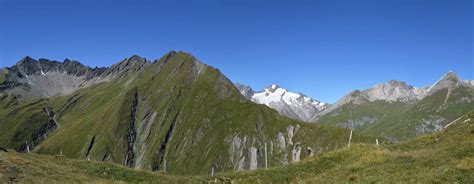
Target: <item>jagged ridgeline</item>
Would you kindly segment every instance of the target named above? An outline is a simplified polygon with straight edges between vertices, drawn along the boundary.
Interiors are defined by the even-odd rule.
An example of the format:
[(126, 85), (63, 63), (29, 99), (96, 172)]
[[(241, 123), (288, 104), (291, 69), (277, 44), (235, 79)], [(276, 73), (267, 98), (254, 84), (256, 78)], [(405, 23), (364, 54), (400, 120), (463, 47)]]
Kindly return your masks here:
[(418, 89), (403, 82), (393, 80), (383, 84), (379, 84), (370, 89), (362, 90), (356, 90), (345, 96), (335, 104), (331, 106), (315, 116), (313, 120), (319, 123), (332, 125), (359, 130), (362, 134), (367, 135), (380, 136), (395, 141), (399, 141), (442, 130), (449, 123), (466, 113), (474, 110), (474, 81), (470, 80), (462, 80), (454, 73), (450, 71), (446, 74), (438, 81), (432, 85), (427, 87)]
[[(309, 124), (278, 115), (278, 112), (263, 105), (258, 105), (246, 99), (220, 71), (202, 63), (189, 54), (181, 52), (170, 52), (160, 59), (152, 62), (138, 56), (134, 56), (108, 68), (90, 68), (74, 61), (59, 62), (26, 58), (12, 67), (1, 70), (0, 104), (0, 146), (26, 151), (29, 149), (42, 154), (57, 154), (61, 152), (68, 157), (113, 162), (130, 167), (156, 171), (164, 169), (164, 164), (166, 159), (166, 171), (177, 174), (197, 174), (210, 173), (213, 166), (216, 172), (261, 168), (265, 166), (265, 144), (267, 145), (268, 165), (272, 166), (285, 164), (299, 160), (311, 154), (322, 152), (346, 145), (349, 137), (349, 129), (338, 128)], [(353, 142), (365, 142), (374, 140), (354, 134)]]

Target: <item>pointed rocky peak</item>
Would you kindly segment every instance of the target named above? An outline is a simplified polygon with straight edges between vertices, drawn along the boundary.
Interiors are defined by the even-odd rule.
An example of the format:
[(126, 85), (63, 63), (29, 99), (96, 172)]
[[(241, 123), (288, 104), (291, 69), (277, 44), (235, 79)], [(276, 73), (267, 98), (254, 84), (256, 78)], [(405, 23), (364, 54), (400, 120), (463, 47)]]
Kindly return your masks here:
[(447, 73), (440, 78), (442, 79), (439, 80), (431, 86), (428, 90), (429, 93), (434, 93), (438, 91), (446, 88), (451, 89), (453, 89), (459, 86), (461, 82), (460, 78), (452, 71), (448, 71), (448, 73)]
[(127, 59), (129, 62), (137, 62), (142, 63), (147, 62), (146, 58), (136, 55), (133, 55)]
[(29, 56), (27, 56), (23, 58), (18, 61), (15, 65), (16, 66), (34, 65), (36, 65), (38, 61), (34, 59)]
[(141, 69), (150, 64), (146, 59), (140, 56), (136, 55), (132, 55), (131, 57), (127, 58), (126, 58), (120, 62), (111, 66), (108, 71), (107, 74), (107, 75), (111, 75), (113, 76), (117, 75), (121, 74), (120, 75), (131, 72), (135, 72)]
[(240, 93), (246, 97), (247, 99), (251, 99), (252, 97), (255, 93), (255, 92), (250, 86), (241, 84), (239, 83), (235, 83), (236, 88), (238, 89)]
[(35, 63), (38, 61), (34, 59), (29, 56), (27, 56), (19, 60), (16, 64), (17, 65), (19, 65), (31, 63)]
[(19, 61), (13, 66), (17, 71), (27, 75), (31, 75), (36, 73), (40, 71), (40, 69), (38, 61), (28, 56), (26, 56)]
[(460, 80), (458, 76), (453, 71), (449, 70), (441, 79), (440, 81), (453, 81), (458, 82)]
[(146, 58), (136, 55), (132, 55), (132, 56), (125, 59), (117, 64), (119, 66), (123, 67), (140, 66), (148, 64), (148, 60), (147, 62)]

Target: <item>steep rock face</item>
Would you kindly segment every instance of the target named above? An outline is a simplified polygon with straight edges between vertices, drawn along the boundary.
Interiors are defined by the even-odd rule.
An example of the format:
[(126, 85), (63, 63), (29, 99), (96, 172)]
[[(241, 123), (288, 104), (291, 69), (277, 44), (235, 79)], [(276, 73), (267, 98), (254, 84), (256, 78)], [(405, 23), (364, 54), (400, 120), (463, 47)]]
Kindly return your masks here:
[(259, 92), (255, 92), (248, 86), (237, 84), (235, 86), (239, 89), (240, 93), (253, 102), (259, 104), (263, 104), (278, 111), (282, 115), (293, 118), (301, 120), (306, 121), (310, 120), (314, 115), (328, 107), (327, 104), (313, 99), (305, 95), (298, 93), (289, 92), (289, 91), (274, 84), (270, 86)]
[(451, 71), (450, 71), (438, 81), (429, 87), (421, 88), (416, 88), (408, 85), (403, 82), (391, 81), (383, 84), (379, 84), (370, 89), (354, 91), (345, 96), (335, 104), (314, 116), (311, 121), (327, 124), (330, 124), (358, 130), (370, 135), (381, 136), (395, 141), (410, 138), (419, 135), (441, 130), (443, 126), (463, 114), (474, 108), (474, 86), (469, 82), (464, 81)]
[(454, 72), (450, 71), (447, 73), (439, 80), (435, 83), (429, 88), (428, 87), (427, 91), (429, 94), (433, 94), (441, 90), (445, 89), (452, 90), (460, 86), (462, 83), (461, 79), (454, 73)]
[[(296, 161), (310, 155), (302, 149), (310, 148), (321, 152), (344, 146), (347, 141), (349, 133), (348, 129), (321, 126), (303, 123), (299, 121), (281, 116), (275, 110), (251, 102), (241, 95), (232, 82), (216, 69), (206, 65), (187, 53), (179, 52), (170, 52), (157, 61), (148, 64), (132, 58), (107, 69), (99, 76), (110, 76), (109, 72), (118, 69), (126, 74), (116, 74), (112, 79), (77, 89), (69, 95), (52, 97), (47, 100), (55, 112), (58, 128), (35, 148), (35, 152), (47, 154), (56, 154), (61, 151), (68, 157), (113, 162), (130, 167), (155, 171), (163, 170), (165, 162), (167, 172), (179, 174), (208, 174), (213, 167), (217, 172), (233, 170), (245, 170), (265, 167), (265, 144), (267, 145), (268, 165), (274, 166)], [(1, 118), (10, 119), (1, 112), (23, 104), (21, 99), (17, 105), (13, 104), (4, 109), (0, 109)], [(368, 141), (367, 138), (355, 135), (353, 139), (357, 142)], [(11, 140), (11, 136), (4, 135), (5, 139)], [(7, 132), (0, 129), (0, 135)], [(13, 123), (5, 126), (13, 126)]]

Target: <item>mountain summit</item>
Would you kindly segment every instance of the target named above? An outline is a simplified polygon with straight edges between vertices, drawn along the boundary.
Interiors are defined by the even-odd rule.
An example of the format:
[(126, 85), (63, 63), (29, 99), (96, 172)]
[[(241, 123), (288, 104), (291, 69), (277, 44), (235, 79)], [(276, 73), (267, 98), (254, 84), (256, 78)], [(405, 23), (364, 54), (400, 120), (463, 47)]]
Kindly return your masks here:
[(450, 89), (450, 90), (455, 88), (462, 84), (469, 85), (471, 84), (467, 83), (463, 83), (460, 79), (454, 72), (450, 71), (449, 72), (442, 76), (440, 80), (439, 80), (430, 87), (427, 90), (428, 93), (434, 93), (440, 90), (445, 89)]
[(363, 90), (355, 90), (341, 98), (338, 102), (313, 117), (311, 121), (319, 123), (328, 124), (359, 130), (367, 134), (378, 136), (383, 136), (388, 139), (394, 140), (402, 140), (423, 134), (441, 130), (448, 123), (458, 117), (474, 108), (474, 83), (469, 80), (462, 81), (454, 72), (450, 71), (439, 80), (429, 87), (418, 88), (408, 85), (404, 82), (392, 80), (382, 84), (378, 84), (371, 88)]
[(323, 110), (327, 107), (326, 103), (315, 100), (303, 94), (299, 93), (290, 92), (286, 89), (282, 88), (277, 84), (273, 84), (265, 88), (261, 91), (257, 92), (253, 91), (249, 86), (238, 84), (235, 85), (243, 95), (253, 102), (259, 104), (263, 104), (278, 111), (282, 115), (301, 120), (307, 121), (317, 113)]

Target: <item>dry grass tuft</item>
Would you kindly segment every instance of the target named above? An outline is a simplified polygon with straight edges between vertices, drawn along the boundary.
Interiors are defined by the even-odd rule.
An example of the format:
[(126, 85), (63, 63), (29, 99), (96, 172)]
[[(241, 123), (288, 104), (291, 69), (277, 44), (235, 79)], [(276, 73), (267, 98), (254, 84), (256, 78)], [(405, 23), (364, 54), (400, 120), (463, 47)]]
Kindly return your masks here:
[(456, 167), (460, 169), (474, 169), (474, 158), (472, 157), (466, 157), (462, 159), (457, 161), (456, 163)]
[(353, 182), (354, 182), (359, 179), (359, 176), (357, 175), (353, 175), (355, 174), (348, 176), (347, 179), (348, 181)]
[(24, 165), (29, 163), (29, 161), (27, 161), (18, 157), (14, 156), (10, 156), (8, 159), (10, 163), (12, 163), (18, 165)]

